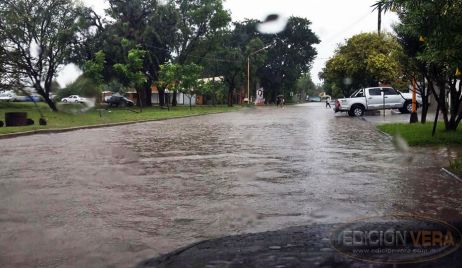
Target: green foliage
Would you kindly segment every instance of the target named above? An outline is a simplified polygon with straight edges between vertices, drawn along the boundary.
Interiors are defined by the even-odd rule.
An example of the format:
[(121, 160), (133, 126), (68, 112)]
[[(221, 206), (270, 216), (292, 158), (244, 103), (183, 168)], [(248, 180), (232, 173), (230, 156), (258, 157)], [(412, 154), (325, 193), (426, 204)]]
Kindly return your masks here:
[(179, 81), (182, 79), (181, 74), (182, 76), (181, 69), (181, 65), (172, 63), (169, 63), (171, 62), (160, 65), (160, 69), (158, 75), (158, 80), (156, 83), (159, 88), (163, 90), (164, 89), (168, 89), (172, 91), (176, 91), (179, 90), (178, 85), (179, 85)]
[[(90, 109), (78, 114), (59, 112), (51, 112), (44, 103), (39, 103), (39, 108), (48, 122), (47, 126), (41, 126), (37, 124), (32, 126), (20, 127), (4, 127), (0, 128), (0, 134), (3, 134), (44, 129), (53, 129), (97, 125), (115, 123), (165, 119), (170, 118), (175, 118), (192, 115), (196, 115), (212, 113), (236, 111), (239, 108), (229, 108), (225, 106), (218, 106), (214, 107), (206, 106), (199, 106), (192, 110), (185, 107), (176, 107), (169, 110), (160, 109), (156, 107), (145, 108), (143, 113), (136, 113), (124, 108), (111, 108), (111, 112), (102, 111), (100, 117), (100, 111), (94, 108)], [(10, 103), (0, 102), (0, 117), (3, 117), (5, 112), (15, 112), (19, 111), (28, 113), (28, 117), (36, 121), (41, 117), (33, 103)], [(77, 104), (76, 107), (82, 108), (82, 105)], [(65, 106), (71, 106), (69, 103)]]
[(61, 99), (70, 95), (78, 95), (86, 97), (97, 97), (100, 91), (98, 84), (94, 82), (91, 78), (89, 78), (84, 75), (81, 75), (83, 76), (78, 77), (74, 82), (68, 85), (64, 88), (57, 91), (57, 99)]
[[(379, 0), (376, 5), (382, 5), (385, 9), (397, 12), (401, 22), (395, 29), (405, 50), (407, 58), (405, 66), (407, 73), (422, 81), (426, 80), (430, 89), (439, 103), (445, 124), (447, 130), (456, 130), (462, 118), (460, 111), (462, 107), (462, 84), (456, 82), (461, 78), (456, 76), (456, 70), (462, 66), (462, 23), (462, 0), (428, 1), (402, 0)], [(443, 90), (435, 90), (436, 87)]]
[(84, 72), (87, 77), (89, 77), (99, 85), (102, 85), (104, 82), (103, 72), (104, 70), (104, 66), (106, 62), (105, 57), (106, 57), (104, 52), (100, 50), (95, 55), (94, 59), (86, 61), (84, 67)]
[(319, 94), (320, 93), (318, 89), (312, 80), (310, 75), (305, 75), (301, 77), (297, 80), (297, 81), (295, 89), (296, 89), (296, 93), (301, 94), (305, 94), (309, 96), (314, 96)]
[(56, 80), (53, 80), (51, 86), (51, 90), (49, 90), (53, 93), (57, 93), (61, 88), (59, 84)]
[(226, 89), (224, 82), (219, 79), (215, 78), (215, 79), (204, 82), (201, 83), (198, 89), (198, 93), (205, 96), (210, 96), (212, 99), (213, 104), (221, 103), (225, 103)]
[(146, 76), (143, 72), (143, 63), (144, 57), (146, 53), (144, 50), (138, 49), (131, 49), (128, 53), (127, 60), (127, 64), (118, 63), (113, 66), (114, 70), (121, 76), (121, 80), (124, 85), (137, 90), (138, 91), (146, 82)]
[(461, 158), (457, 158), (459, 159), (449, 160), (449, 166), (450, 170), (460, 176), (462, 175), (462, 160)]
[(177, 41), (175, 48), (176, 52), (178, 55), (176, 61), (181, 64), (193, 61), (197, 61), (197, 59), (189, 57), (199, 45), (204, 38), (214, 34), (216, 32), (227, 28), (231, 20), (231, 16), (229, 12), (223, 8), (223, 0), (171, 0), (175, 3), (179, 16), (178, 26), (179, 30), (177, 37)]
[(271, 99), (275, 100), (277, 94), (285, 93), (286, 99), (290, 99), (288, 94), (295, 86), (296, 82), (302, 73), (309, 73), (312, 64), (317, 54), (314, 45), (321, 42), (311, 29), (311, 23), (308, 19), (297, 17), (290, 17), (284, 31), (275, 35), (264, 35), (260, 38), (267, 44), (273, 44), (268, 50), (267, 59), (263, 68), (259, 72), (259, 76), (265, 89), (266, 94), (272, 94), (266, 99)]
[(21, 0), (13, 1), (0, 1), (0, 38), (1, 42), (0, 53), (3, 64), (0, 70), (4, 76), (5, 72), (14, 76), (16, 74), (30, 81), (30, 85), (45, 99), (50, 107), (56, 112), (57, 108), (49, 98), (53, 79), (57, 73), (58, 68), (70, 57), (73, 48), (72, 44), (76, 42), (76, 33), (79, 29), (80, 9), (72, 0), (39, 0), (33, 1)]
[(337, 89), (341, 89), (345, 96), (349, 96), (353, 91), (360, 87), (377, 86), (380, 81), (385, 81), (391, 83), (398, 81), (401, 74), (401, 67), (398, 58), (401, 53), (401, 48), (395, 38), (390, 35), (379, 35), (375, 33), (363, 33), (354, 36), (347, 40), (345, 44), (339, 46), (332, 58), (328, 60), (320, 76), (324, 81)]
[(204, 68), (200, 66), (193, 63), (191, 64), (182, 65), (180, 71), (181, 74), (180, 79), (180, 83), (178, 87), (179, 91), (183, 93), (187, 94), (191, 96), (195, 94), (194, 91), (198, 89), (201, 85), (201, 81), (200, 81), (203, 69)]
[(103, 90), (106, 91), (110, 91), (114, 93), (120, 93), (118, 94), (123, 95), (127, 92), (127, 88), (121, 83), (116, 79), (114, 79), (103, 85)]
[(438, 123), (436, 134), (432, 138), (432, 133), (433, 123), (421, 124), (417, 124), (400, 123), (396, 124), (389, 124), (379, 125), (378, 129), (393, 136), (400, 135), (410, 146), (433, 145), (445, 145), (462, 144), (462, 131), (446, 131), (443, 123)]

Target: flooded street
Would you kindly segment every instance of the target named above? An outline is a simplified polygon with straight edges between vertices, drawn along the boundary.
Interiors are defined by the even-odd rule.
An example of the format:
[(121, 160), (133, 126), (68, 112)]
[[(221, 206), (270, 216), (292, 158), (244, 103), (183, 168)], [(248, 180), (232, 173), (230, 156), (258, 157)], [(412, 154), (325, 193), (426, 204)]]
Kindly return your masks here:
[(157, 256), (197, 241), (234, 234), (266, 231), (311, 224), (345, 222), (358, 217), (398, 213), (411, 213), (449, 221), (462, 221), (462, 184), (450, 177), (443, 176), (440, 169), (448, 164), (447, 158), (458, 156), (461, 148), (419, 148), (404, 152), (398, 151), (389, 138), (376, 130), (373, 124), (360, 119), (336, 114), (319, 104), (307, 104), (284, 109), (268, 108), (247, 109), (237, 112), (47, 135), (39, 135), (0, 140), (0, 267), (57, 266), (61, 267), (108, 266), (122, 267), (133, 266), (145, 259)]

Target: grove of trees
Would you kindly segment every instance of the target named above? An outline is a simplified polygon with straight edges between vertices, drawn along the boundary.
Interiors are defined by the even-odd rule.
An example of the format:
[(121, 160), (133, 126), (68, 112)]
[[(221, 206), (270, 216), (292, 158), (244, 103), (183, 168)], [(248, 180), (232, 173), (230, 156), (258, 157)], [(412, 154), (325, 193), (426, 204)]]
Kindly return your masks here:
[[(274, 34), (262, 34), (256, 30), (260, 21), (252, 20), (232, 22), (230, 13), (223, 6), (223, 0), (170, 0), (166, 1), (150, 0), (108, 0), (109, 6), (103, 15), (98, 15), (95, 11), (76, 0), (5, 0), (0, 2), (0, 82), (5, 86), (11, 86), (13, 81), (20, 81), (21, 85), (31, 87), (46, 100), (51, 109), (56, 111), (57, 107), (50, 98), (53, 80), (66, 63), (76, 63), (85, 73), (77, 84), (93, 83), (96, 92), (107, 89), (122, 92), (125, 87), (138, 91), (141, 106), (151, 106), (152, 85), (158, 85), (160, 105), (165, 105), (163, 96), (164, 90), (171, 86), (174, 92), (191, 92), (191, 78), (222, 77), (220, 81), (200, 84), (202, 93), (210, 95), (214, 100), (225, 96), (229, 106), (234, 103), (236, 90), (246, 86), (247, 58), (250, 62), (252, 95), (258, 84), (266, 88), (266, 98), (270, 101), (280, 94), (289, 95), (302, 74), (309, 72), (317, 52), (312, 46), (320, 42), (311, 29), (311, 22), (304, 18), (290, 17), (284, 31)], [(194, 70), (200, 74), (176, 76), (179, 81), (165, 83), (173, 73), (165, 74), (169, 67), (176, 66), (178, 70)], [(254, 52), (268, 46), (261, 54)], [(176, 105), (175, 95), (171, 104)], [(228, 88), (223, 95), (223, 87)]]
[(432, 93), (437, 102), (438, 109), (442, 114), (446, 130), (456, 130), (462, 118), (462, 86), (460, 82), (462, 66), (462, 24), (462, 0), (427, 1), (411, 0), (381, 0), (375, 5), (381, 5), (385, 11), (397, 12), (401, 22), (395, 28), (398, 39), (402, 46), (407, 57), (404, 67), (404, 73), (409, 80), (417, 80), (426, 96)]
[(401, 74), (401, 66), (399, 61), (399, 57), (402, 53), (402, 49), (395, 37), (388, 34), (367, 33), (363, 33), (354, 36), (347, 40), (345, 44), (339, 46), (333, 57), (328, 60), (320, 76), (324, 81), (327, 92), (335, 96), (350, 96), (357, 88), (372, 86), (376, 86), (381, 82), (394, 84), (395, 86), (400, 84), (399, 78)]
[(324, 89), (333, 96), (349, 96), (353, 90), (361, 87), (374, 86), (381, 82), (389, 83), (399, 89), (404, 90), (415, 82), (418, 92), (422, 97), (423, 102), (421, 123), (427, 122), (428, 101), (431, 95), (436, 99), (437, 111), (442, 114), (446, 130), (453, 131), (457, 129), (462, 119), (462, 85), (460, 81), (462, 74), (462, 10), (462, 0), (427, 1), (417, 0), (378, 0), (374, 8), (380, 7), (386, 12), (394, 12), (398, 14), (400, 21), (394, 27), (394, 35), (388, 34), (365, 33), (354, 36), (339, 46), (333, 57), (329, 60), (320, 75), (324, 82)]

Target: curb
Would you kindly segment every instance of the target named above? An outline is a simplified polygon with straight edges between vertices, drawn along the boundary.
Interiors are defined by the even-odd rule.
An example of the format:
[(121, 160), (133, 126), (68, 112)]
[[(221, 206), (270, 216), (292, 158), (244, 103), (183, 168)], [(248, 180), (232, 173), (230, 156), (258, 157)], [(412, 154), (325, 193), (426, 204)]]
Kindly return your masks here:
[(462, 183), (462, 179), (460, 177), (446, 169), (447, 168), (441, 168), (441, 170), (453, 178)]
[(160, 121), (164, 121), (174, 119), (178, 119), (191, 117), (195, 117), (209, 115), (225, 113), (232, 112), (236, 111), (225, 111), (221, 112), (213, 112), (201, 114), (186, 115), (182, 116), (177, 116), (166, 118), (152, 119), (137, 121), (131, 121), (115, 123), (103, 124), (84, 126), (66, 128), (50, 129), (40, 129), (29, 131), (21, 132), (6, 134), (0, 134), (0, 140), (13, 138), (27, 136), (42, 134), (53, 134), (62, 133), (80, 130), (93, 129), (120, 126), (135, 124), (142, 123), (146, 123)]
[(374, 126), (377, 131), (385, 137), (391, 140), (393, 140), (393, 136), (385, 132), (381, 131), (378, 127), (378, 125), (375, 125), (371, 122), (366, 119), (367, 118), (362, 117), (360, 118), (359, 119), (370, 124)]
[(390, 138), (388, 139), (393, 140), (393, 136), (392, 136), (389, 134), (380, 130), (381, 129), (376, 128), (377, 131), (387, 138)]

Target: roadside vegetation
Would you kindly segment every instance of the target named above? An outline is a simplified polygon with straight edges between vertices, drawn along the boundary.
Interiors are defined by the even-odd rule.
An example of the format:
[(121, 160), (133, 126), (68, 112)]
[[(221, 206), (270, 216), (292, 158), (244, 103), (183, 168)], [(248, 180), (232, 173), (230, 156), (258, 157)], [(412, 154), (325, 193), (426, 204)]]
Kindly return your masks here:
[(462, 160), (461, 158), (457, 158), (459, 159), (451, 160), (449, 162), (449, 170), (454, 173), (460, 177), (462, 176)]
[[(307, 18), (289, 17), (285, 28), (277, 32), (258, 31), (260, 27), (265, 25), (265, 21), (251, 20), (233, 22), (230, 12), (223, 7), (223, 0), (135, 0), (131, 1), (109, 0), (104, 14), (99, 14), (77, 0), (40, 0), (34, 1), (18, 0), (0, 2), (0, 88), (17, 90), (26, 87), (33, 88), (55, 112), (59, 110), (51, 95), (57, 95), (58, 99), (70, 95), (99, 98), (102, 91), (137, 93), (139, 101), (143, 107), (152, 107), (152, 94), (158, 94), (159, 106), (176, 106), (177, 94), (182, 93), (190, 97), (197, 94), (206, 97), (214, 103), (240, 104), (249, 95), (254, 97), (257, 85), (265, 88), (264, 94), (267, 102), (275, 102), (276, 96), (283, 94), (288, 101), (297, 94), (306, 93), (307, 88), (294, 88), (301, 75), (309, 72), (317, 53), (315, 47), (320, 41), (311, 28), (311, 23)], [(65, 88), (56, 91), (53, 87), (53, 82), (62, 66), (71, 62), (83, 71), (82, 77)], [(249, 84), (250, 92), (243, 93), (240, 89)], [(213, 82), (196, 84), (199, 79)], [(172, 94), (171, 98), (165, 96), (166, 92)]]
[(225, 105), (213, 106), (197, 106), (192, 109), (183, 106), (171, 107), (170, 110), (157, 107), (144, 108), (141, 114), (136, 107), (131, 109), (123, 108), (111, 108), (107, 110), (102, 107), (87, 108), (80, 104), (69, 104), (61, 106), (59, 112), (54, 112), (44, 103), (39, 104), (40, 109), (48, 123), (45, 127), (37, 124), (40, 118), (40, 114), (33, 103), (0, 103), (0, 118), (4, 118), (4, 113), (19, 111), (28, 113), (28, 117), (37, 123), (31, 126), (17, 127), (0, 127), (0, 135), (5, 134), (37, 130), (42, 129), (55, 129), (76, 127), (125, 122), (151, 120), (157, 120), (195, 115), (234, 111), (238, 110), (240, 106), (230, 107)]
[(432, 136), (433, 123), (419, 124), (407, 124), (403, 123), (389, 124), (379, 125), (378, 129), (384, 132), (393, 136), (399, 135), (411, 146), (434, 145), (441, 145), (462, 144), (462, 130), (453, 131), (449, 131), (445, 130), (444, 122), (443, 124), (442, 122), (437, 125), (435, 136)]

